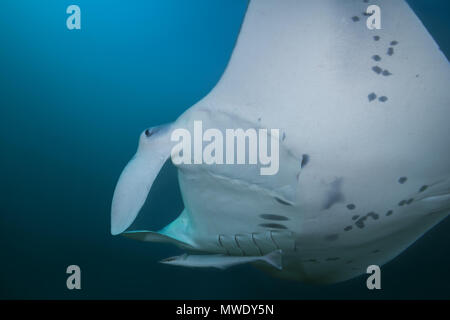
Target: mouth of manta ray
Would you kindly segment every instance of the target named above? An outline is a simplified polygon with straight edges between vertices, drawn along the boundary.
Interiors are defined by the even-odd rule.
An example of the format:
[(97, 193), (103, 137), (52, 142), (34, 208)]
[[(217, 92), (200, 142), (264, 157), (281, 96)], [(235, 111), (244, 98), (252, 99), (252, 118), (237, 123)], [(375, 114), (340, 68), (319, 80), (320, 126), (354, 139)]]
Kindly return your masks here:
[(138, 230), (159, 230), (166, 226), (178, 217), (183, 210), (184, 206), (179, 186), (177, 169), (169, 159), (163, 166), (153, 184), (145, 202), (132, 224), (127, 229), (127, 231)]

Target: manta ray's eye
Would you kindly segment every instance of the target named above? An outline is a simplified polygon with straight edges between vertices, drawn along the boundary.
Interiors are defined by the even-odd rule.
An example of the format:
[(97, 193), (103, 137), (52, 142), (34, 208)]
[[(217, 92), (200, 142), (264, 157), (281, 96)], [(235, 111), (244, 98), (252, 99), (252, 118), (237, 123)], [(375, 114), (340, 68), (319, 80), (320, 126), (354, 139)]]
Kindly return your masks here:
[(158, 132), (160, 132), (163, 126), (155, 126), (157, 127), (153, 127), (145, 130), (145, 133), (146, 137), (150, 137), (151, 136)]
[(151, 129), (146, 129), (145, 132), (146, 137), (150, 137), (153, 133), (153, 130)]

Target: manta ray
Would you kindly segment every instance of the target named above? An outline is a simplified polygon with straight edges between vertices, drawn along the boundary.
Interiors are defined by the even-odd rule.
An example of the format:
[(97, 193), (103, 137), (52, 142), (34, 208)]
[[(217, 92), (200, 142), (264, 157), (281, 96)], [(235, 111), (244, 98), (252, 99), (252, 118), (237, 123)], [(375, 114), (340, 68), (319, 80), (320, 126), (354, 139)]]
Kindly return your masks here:
[[(224, 267), (248, 262), (278, 277), (312, 283), (336, 283), (364, 274), (369, 265), (383, 265), (397, 256), (450, 213), (450, 70), (448, 61), (424, 26), (404, 0), (302, 0), (251, 0), (249, 4), (233, 53), (222, 77), (212, 91), (172, 123), (147, 129), (140, 135), (138, 151), (122, 172), (113, 195), (111, 214), (111, 233), (145, 241), (173, 243), (189, 254), (163, 260), (164, 263), (195, 267)], [(279, 150), (279, 171), (273, 175), (259, 175), (260, 165), (176, 164), (179, 186), (185, 208), (176, 219), (160, 230), (129, 230), (141, 210), (160, 170), (171, 157), (172, 146), (171, 133), (176, 128), (193, 129), (193, 121), (202, 121), (204, 128), (279, 129)], [(381, 8), (381, 29), (369, 29), (365, 23), (370, 16), (367, 9), (372, 4)]]

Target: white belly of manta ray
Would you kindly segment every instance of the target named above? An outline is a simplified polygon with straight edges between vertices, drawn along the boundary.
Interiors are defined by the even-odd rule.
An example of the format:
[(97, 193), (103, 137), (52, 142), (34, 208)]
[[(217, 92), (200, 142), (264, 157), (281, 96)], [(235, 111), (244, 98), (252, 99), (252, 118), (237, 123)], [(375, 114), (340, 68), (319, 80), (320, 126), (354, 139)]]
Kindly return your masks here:
[[(364, 273), (369, 265), (381, 265), (394, 258), (450, 213), (450, 90), (450, 72), (449, 63), (423, 25), (403, 0), (378, 0), (383, 19), (381, 31), (366, 28), (364, 11), (372, 1), (354, 0), (297, 1), (259, 0), (250, 2), (239, 37), (228, 66), (218, 84), (208, 95), (178, 118), (174, 123), (146, 130), (141, 135), (137, 152), (120, 176), (113, 198), (111, 217), (111, 232), (144, 241), (173, 243), (188, 251), (188, 255), (166, 259), (163, 263), (192, 267), (226, 267), (250, 262), (279, 277), (317, 283), (332, 283), (346, 280)], [(279, 129), (279, 171), (273, 175), (260, 175), (261, 165), (177, 164), (179, 183), (185, 208), (178, 218), (159, 231), (129, 229), (142, 207), (161, 168), (170, 157), (172, 148), (171, 133), (180, 128), (193, 132), (194, 121), (201, 121), (204, 129), (216, 129), (221, 132), (231, 129)]]

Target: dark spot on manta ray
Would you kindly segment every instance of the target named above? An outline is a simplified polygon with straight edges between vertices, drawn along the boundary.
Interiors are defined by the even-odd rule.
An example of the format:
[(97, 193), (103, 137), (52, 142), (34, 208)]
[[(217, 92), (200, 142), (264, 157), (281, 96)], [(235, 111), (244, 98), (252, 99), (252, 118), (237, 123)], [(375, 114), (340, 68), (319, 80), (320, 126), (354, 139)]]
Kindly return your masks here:
[(346, 206), (348, 208), (346, 209), (353, 210), (357, 207), (353, 204), (349, 204)]
[(353, 229), (353, 227), (352, 226), (348, 226), (344, 228), (344, 231), (349, 231)]
[(390, 76), (393, 74), (387, 70), (384, 70), (382, 73), (383, 76)]
[(372, 67), (372, 69), (375, 73), (380, 74), (381, 74), (383, 70), (379, 66), (376, 66)]
[(385, 102), (389, 99), (385, 96), (383, 96), (378, 99), (380, 102)]
[(398, 181), (400, 184), (404, 184), (408, 179), (407, 177), (400, 177), (398, 180)]
[(379, 41), (380, 40), (380, 36), (375, 36), (373, 37), (374, 41)]
[(287, 229), (287, 227), (283, 225), (274, 223), (267, 223), (265, 224), (260, 224), (261, 228), (262, 227), (273, 229)]
[(368, 3), (370, 1), (368, 0), (363, 0), (364, 3)]
[(373, 250), (372, 253), (375, 254), (380, 252), (382, 250), (377, 249), (375, 250)]
[(372, 13), (364, 12), (366, 11), (362, 12), (362, 15), (365, 16), (369, 16), (373, 15), (373, 11)]
[(267, 220), (281, 221), (285, 221), (289, 220), (289, 218), (285, 216), (278, 215), (272, 214), (261, 214), (260, 217)]
[(367, 217), (371, 217), (375, 220), (377, 220), (379, 217), (379, 215), (374, 212), (370, 212), (365, 216)]
[(310, 158), (308, 154), (304, 154), (302, 155), (301, 168), (304, 168), (309, 162)]
[(387, 55), (392, 56), (394, 53), (394, 48), (390, 47), (387, 52)]
[(365, 226), (364, 221), (368, 218), (366, 217), (362, 217), (358, 219), (355, 224), (358, 228), (363, 229)]
[(401, 200), (398, 204), (398, 206), (404, 206), (406, 204), (406, 200)]
[(356, 226), (361, 229), (365, 227), (365, 223), (364, 223), (369, 217), (373, 219), (373, 220), (377, 220), (379, 219), (379, 215), (374, 212), (369, 212), (368, 214), (358, 219), (355, 223)]
[(358, 16), (354, 16), (351, 18), (353, 22), (357, 22), (361, 20), (360, 19)]
[(283, 141), (284, 141), (286, 137), (285, 131), (284, 133), (283, 131), (282, 140)]
[(411, 199), (407, 200), (406, 203), (407, 205), (411, 204), (414, 200), (412, 197)]
[(352, 217), (352, 221), (353, 219), (354, 221), (358, 219), (360, 216), (358, 215), (356, 215)]
[(390, 45), (394, 46), (398, 44), (399, 42), (395, 40), (391, 42)]
[(260, 117), (257, 119), (259, 123), (261, 121), (261, 117)]
[(372, 58), (373, 60), (379, 62), (377, 61), (381, 61), (381, 57), (379, 55), (376, 55), (372, 56)]
[(275, 200), (281, 204), (289, 206), (292, 206), (292, 204), (284, 200), (277, 197), (275, 197)]
[(327, 258), (326, 261), (336, 261), (340, 259), (339, 257), (329, 257), (331, 258)]
[(326, 242), (327, 241), (336, 241), (339, 237), (339, 235), (337, 234), (332, 234), (325, 237)]
[(377, 97), (378, 96), (374, 93), (370, 93), (368, 96), (369, 102), (370, 102), (376, 99)]
[(419, 192), (423, 192), (428, 189), (428, 185), (426, 185), (422, 186), (419, 190)]
[(327, 193), (325, 202), (323, 205), (323, 209), (326, 210), (330, 209), (334, 204), (342, 202), (346, 199), (345, 198), (341, 191), (343, 179), (341, 176), (340, 178), (336, 178), (330, 185), (330, 188)]
[(389, 216), (393, 214), (393, 212), (394, 211), (390, 210), (386, 213), (386, 216)]

